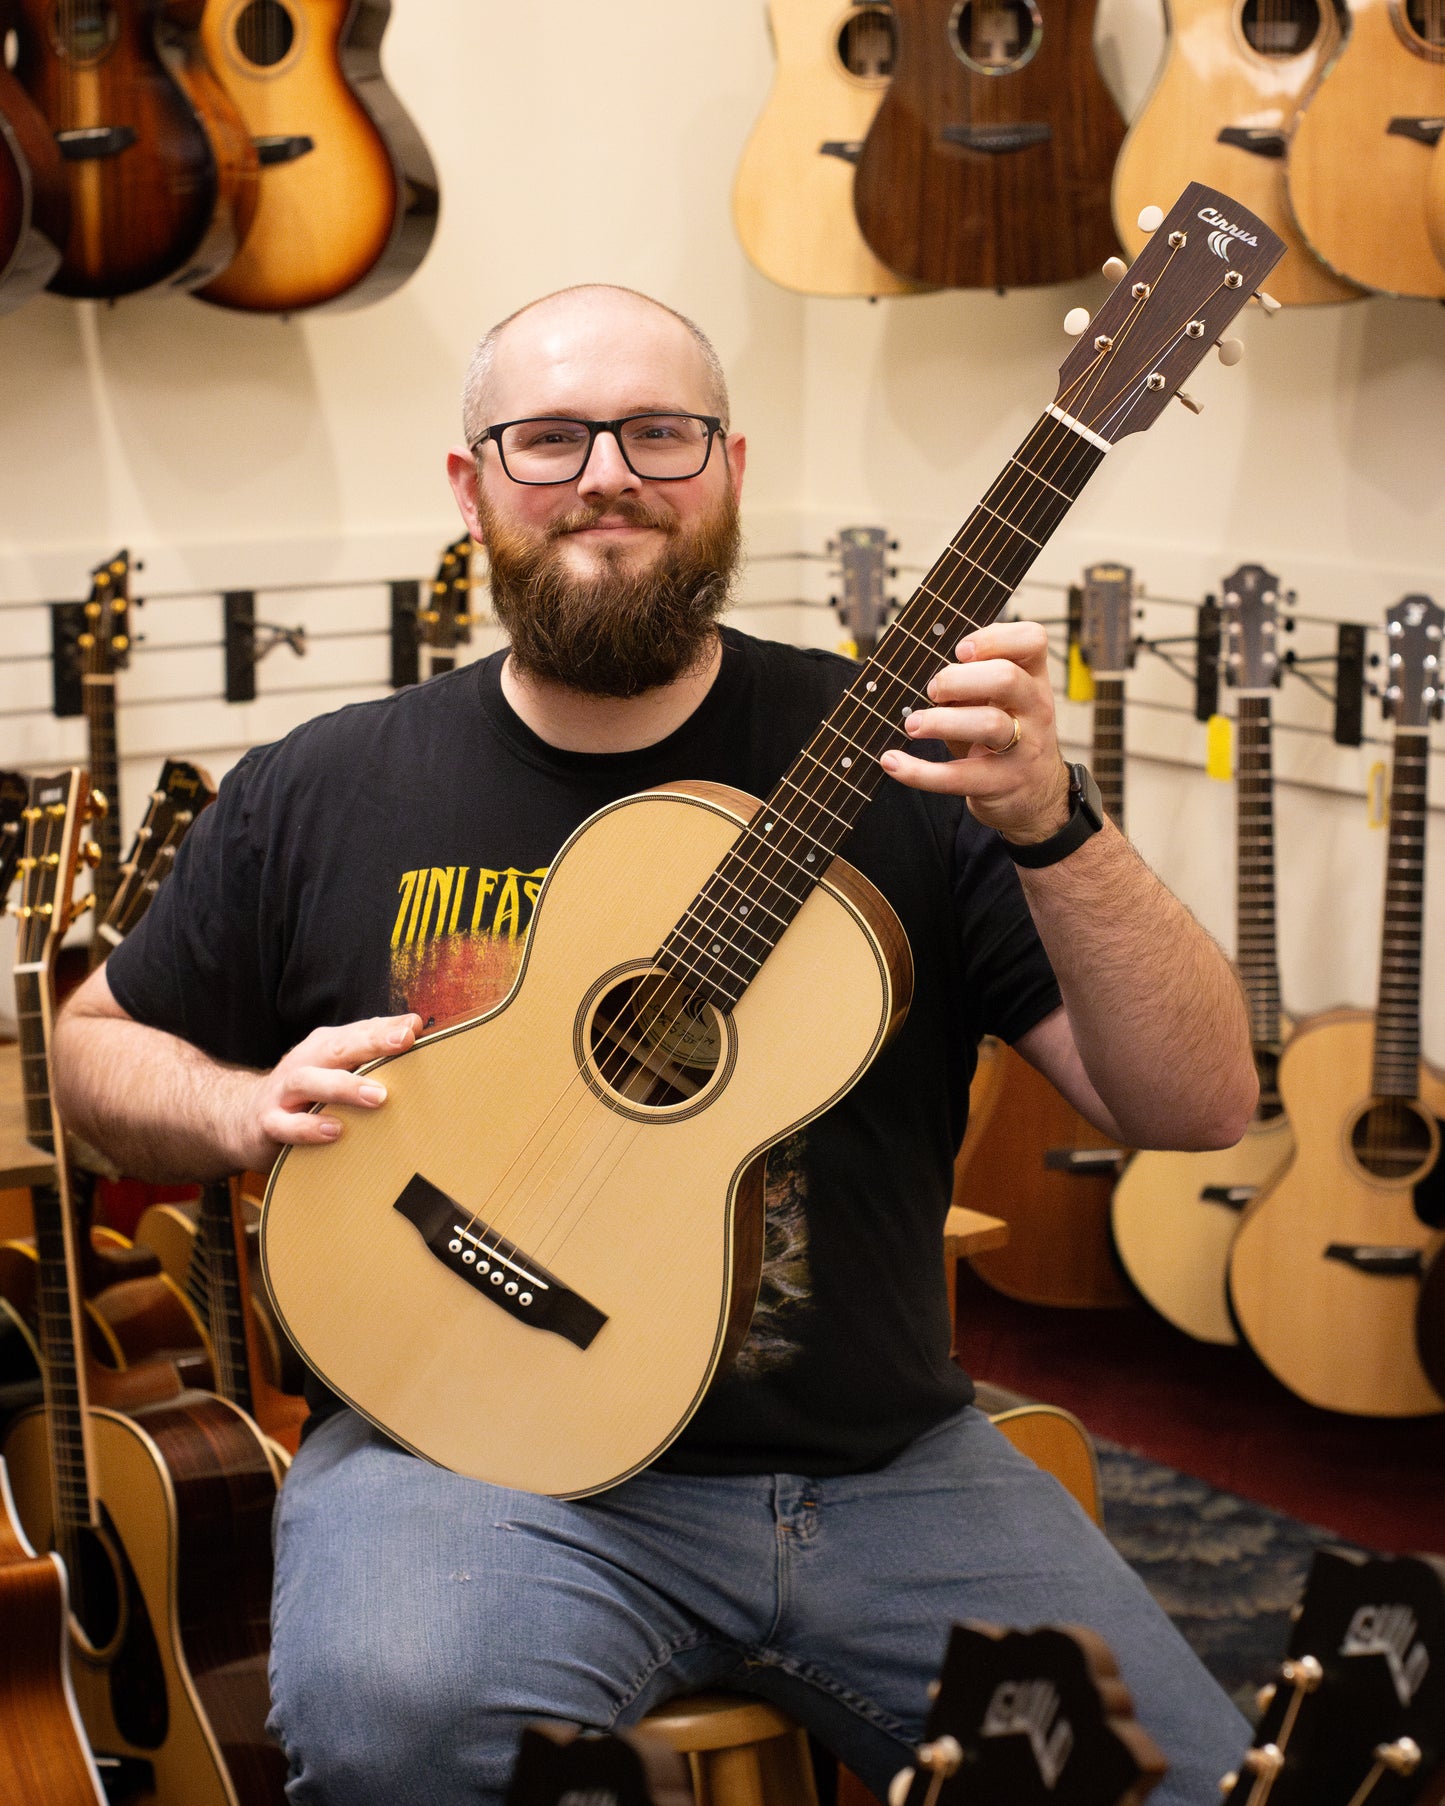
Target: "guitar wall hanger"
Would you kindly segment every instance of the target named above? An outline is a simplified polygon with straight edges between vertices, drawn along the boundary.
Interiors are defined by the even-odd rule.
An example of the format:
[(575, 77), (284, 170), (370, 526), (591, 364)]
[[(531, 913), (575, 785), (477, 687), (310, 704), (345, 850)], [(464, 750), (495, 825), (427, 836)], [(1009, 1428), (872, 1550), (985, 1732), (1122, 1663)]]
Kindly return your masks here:
[(249, 702), (256, 698), (256, 666), (277, 646), (284, 643), (296, 657), (305, 656), (307, 649), (306, 631), (302, 626), (291, 627), (256, 621), (256, 594), (254, 590), (226, 591), (222, 596), (224, 627), (225, 666), (225, 698), (227, 702)]

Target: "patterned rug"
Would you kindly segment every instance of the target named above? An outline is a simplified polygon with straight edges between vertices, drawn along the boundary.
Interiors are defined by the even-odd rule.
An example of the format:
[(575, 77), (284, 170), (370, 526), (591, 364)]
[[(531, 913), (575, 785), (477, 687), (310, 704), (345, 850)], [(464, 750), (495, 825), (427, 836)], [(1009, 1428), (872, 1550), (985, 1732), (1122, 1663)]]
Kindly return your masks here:
[(1299, 1599), (1313, 1553), (1320, 1545), (1348, 1546), (1338, 1537), (1096, 1438), (1107, 1534), (1208, 1668), (1252, 1723), (1257, 1716), (1254, 1693), (1271, 1677), (1287, 1646), (1290, 1610)]

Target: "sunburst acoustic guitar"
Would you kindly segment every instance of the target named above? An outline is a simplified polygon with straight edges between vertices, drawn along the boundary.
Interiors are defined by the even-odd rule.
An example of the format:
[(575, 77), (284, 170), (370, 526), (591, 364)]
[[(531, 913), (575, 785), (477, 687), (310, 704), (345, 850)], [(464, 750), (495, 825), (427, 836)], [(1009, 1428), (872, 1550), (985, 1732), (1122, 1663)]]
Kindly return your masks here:
[(1426, 208), (1432, 148), (1438, 144), (1445, 111), (1445, 4), (1440, 0), (1348, 0), (1348, 35), (1337, 58), (1306, 102), (1290, 137), (1287, 164), (1288, 200), (1307, 243), (1339, 275), (1366, 288), (1404, 296), (1445, 298), (1445, 266), (1432, 246)]
[(1109, 206), (1110, 177), (1124, 133), (1123, 120), (1097, 69), (1093, 45), (1095, 6), (1090, 0), (894, 0), (898, 52), (893, 79), (864, 142), (855, 182), (855, 209), (864, 238), (882, 263), (914, 281), (947, 286), (1000, 288), (1069, 281), (1094, 272), (1117, 250)]
[(877, 296), (911, 292), (915, 286), (880, 262), (861, 235), (854, 213), (853, 177), (862, 144), (889, 83), (894, 61), (894, 18), (891, 4), (852, 4), (847, 0), (771, 0), (768, 15), (777, 62), (774, 84), (742, 155), (733, 192), (733, 220), (746, 253), (759, 271), (784, 288), (821, 296)]
[(1136, 219), (1154, 194), (1192, 176), (1232, 193), (1281, 235), (1289, 248), (1271, 279), (1271, 293), (1284, 304), (1299, 305), (1357, 300), (1363, 291), (1330, 272), (1305, 244), (1287, 206), (1284, 162), (1288, 133), (1297, 110), (1339, 48), (1343, 34), (1333, 0), (1168, 0), (1170, 29), (1166, 60), (1144, 107), (1132, 123), (1114, 170), (1114, 217), (1120, 240), (1132, 256), (1144, 241)]
[[(577, 1496), (603, 1489), (647, 1464), (678, 1435), (748, 1327), (760, 1271), (759, 1179), (767, 1147), (841, 1097), (888, 1039), (910, 1001), (912, 957), (889, 905), (837, 852), (882, 779), (878, 754), (905, 742), (904, 722), (964, 629), (995, 618), (1112, 443), (1152, 422), (1280, 255), (1280, 240), (1246, 214), (1230, 265), (1212, 250), (1202, 213), (1233, 202), (1192, 184), (1066, 360), (1058, 394), (765, 803), (715, 785), (683, 783), (611, 805), (586, 822), (560, 851), (542, 888), (517, 983), (495, 1010), (430, 1035), (386, 1067), (390, 1103), (370, 1120), (356, 1112), (333, 1147), (287, 1149), (273, 1171), (261, 1225), (264, 1272), (286, 1329), (323, 1380), (404, 1444), (462, 1472), (544, 1493)], [(647, 859), (654, 883), (620, 889), (608, 879), (620, 860)], [(384, 1275), (390, 1306), (382, 1319), (368, 1305)]]
[[(1133, 1294), (1115, 1259), (1110, 1234), (1110, 1201), (1125, 1154), (1018, 1052), (1000, 1045), (978, 1091), (979, 1119), (968, 1132), (956, 1167), (954, 1201), (1001, 1216), (1010, 1226), (1005, 1245), (971, 1256), (973, 1267), (994, 1289), (1029, 1303), (1075, 1308), (1102, 1308), (1132, 1303)], [(1132, 659), (1133, 571), (1113, 562), (1093, 565), (1086, 571), (1081, 601), (1080, 647), (1091, 669), (1094, 693), (1092, 766), (1107, 815), (1122, 829), (1125, 818), (1125, 676)]]
[(380, 46), (390, 15), (390, 0), (208, 0), (201, 25), (201, 40), (211, 64), (255, 143), (261, 164), (257, 213), (238, 256), (199, 292), (203, 300), (241, 311), (283, 314), (316, 307), (355, 308), (381, 299), (405, 282), (424, 258), (435, 232), (439, 205), (436, 175), (425, 143), (381, 73)]
[(1396, 722), (1378, 1005), (1375, 1014), (1343, 1010), (1314, 1020), (1294, 1033), (1280, 1061), (1280, 1091), (1294, 1137), (1294, 1156), (1285, 1171), (1250, 1203), (1231, 1248), (1228, 1276), (1231, 1305), (1243, 1336), (1274, 1374), (1301, 1397), (1328, 1410), (1391, 1417), (1427, 1415), (1445, 1408), (1421, 1363), (1415, 1334), (1424, 1262), (1445, 1216), (1445, 1161), (1440, 1160), (1445, 1077), (1421, 1061), (1419, 1028), (1429, 721), (1440, 709), (1439, 663), (1445, 612), (1427, 596), (1409, 596), (1388, 611), (1390, 658), (1385, 701)]
[(1277, 953), (1271, 699), (1281, 669), (1277, 646), (1279, 579), (1258, 564), (1241, 565), (1223, 584), (1224, 670), (1238, 697), (1236, 925), (1236, 964), (1247, 1002), (1261, 1097), (1255, 1117), (1235, 1149), (1205, 1152), (1140, 1151), (1121, 1177), (1113, 1198), (1112, 1227), (1119, 1258), (1140, 1292), (1171, 1323), (1199, 1341), (1227, 1345), (1239, 1341), (1228, 1306), (1226, 1277), (1232, 1241), (1244, 1206), (1283, 1169), (1294, 1146), (1278, 1092), (1278, 1066), (1284, 1031)]

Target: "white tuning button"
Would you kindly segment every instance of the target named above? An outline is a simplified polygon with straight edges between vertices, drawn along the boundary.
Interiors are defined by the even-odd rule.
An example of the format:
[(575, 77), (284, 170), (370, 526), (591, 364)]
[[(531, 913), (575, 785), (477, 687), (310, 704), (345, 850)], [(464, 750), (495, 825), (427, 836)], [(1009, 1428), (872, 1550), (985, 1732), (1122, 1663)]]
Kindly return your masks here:
[(1203, 413), (1203, 404), (1184, 391), (1179, 389), (1175, 398), (1189, 411), (1197, 416)]
[(1116, 256), (1108, 259), (1102, 266), (1102, 274), (1110, 280), (1116, 282), (1122, 278), (1127, 272), (1128, 266), (1123, 259)]
[(911, 1767), (905, 1767), (896, 1773), (889, 1784), (888, 1791), (889, 1806), (903, 1806), (915, 1776), (915, 1770)]
[(1257, 301), (1267, 316), (1271, 316), (1282, 310), (1282, 304), (1278, 300), (1261, 289), (1254, 294), (1252, 298)]
[(1244, 354), (1244, 346), (1241, 340), (1229, 338), (1219, 341), (1217, 351), (1220, 362), (1226, 366), (1232, 367), (1240, 362)]
[(1138, 216), (1137, 224), (1141, 230), (1147, 233), (1151, 233), (1157, 229), (1164, 219), (1164, 211), (1156, 205), (1149, 205), (1142, 209)]
[(1070, 336), (1076, 337), (1082, 334), (1089, 324), (1091, 316), (1086, 308), (1081, 306), (1071, 309), (1066, 315), (1064, 321), (1064, 330)]

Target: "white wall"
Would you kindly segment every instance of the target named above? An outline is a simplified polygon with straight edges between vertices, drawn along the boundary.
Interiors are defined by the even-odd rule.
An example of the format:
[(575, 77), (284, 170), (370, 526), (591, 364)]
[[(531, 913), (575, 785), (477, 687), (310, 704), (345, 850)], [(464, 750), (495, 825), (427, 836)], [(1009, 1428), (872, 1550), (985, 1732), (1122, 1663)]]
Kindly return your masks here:
[[(731, 370), (735, 419), (749, 434), (747, 625), (830, 644), (838, 637), (827, 613), (785, 606), (829, 594), (826, 567), (777, 555), (814, 550), (844, 521), (882, 521), (901, 539), (904, 566), (929, 562), (1052, 395), (1066, 309), (1103, 298), (1102, 278), (1067, 289), (861, 302), (803, 301), (754, 273), (732, 232), (728, 198), (738, 157), (771, 79), (761, 0), (635, 0), (619, 10), (568, 0), (518, 8), (490, 0), (399, 0), (384, 48), (389, 79), (426, 134), (442, 180), (443, 218), (432, 252), (413, 281), (380, 306), (283, 322), (234, 316), (181, 297), (97, 307), (41, 298), (0, 323), (0, 605), (83, 595), (88, 567), (123, 543), (146, 561), (137, 590), (208, 592), (149, 604), (137, 623), (148, 637), (122, 681), (123, 812), (128, 834), (162, 753), (198, 753), (219, 775), (244, 746), (386, 681), (386, 578), (428, 575), (457, 527), (441, 469), (466, 353), (484, 326), (531, 296), (574, 280), (617, 280), (657, 293), (700, 319)], [(1112, 454), (1035, 573), (1057, 587), (1101, 555), (1132, 562), (1152, 595), (1195, 599), (1245, 559), (1275, 568), (1311, 615), (1375, 620), (1409, 588), (1445, 596), (1440, 438), (1445, 412), (1445, 309), (1381, 301), (1243, 320), (1246, 362), (1231, 372), (1211, 363), (1192, 386), (1208, 408), (1199, 421), (1178, 410)], [(1380, 745), (1346, 753), (1304, 732), (1279, 735), (1281, 946), (1287, 1000), (1298, 1010), (1374, 999), (1383, 845), (1360, 796)], [(1131, 708), (1130, 825), (1143, 850), (1228, 945), (1232, 939), (1232, 796), (1202, 775), (1202, 731), (1183, 713)], [(0, 765), (83, 758), (83, 728), (48, 717), (47, 617), (34, 605), (0, 612)], [(316, 640), (305, 662), (277, 650), (260, 669), (261, 700), (243, 708), (166, 701), (220, 692), (220, 650), (159, 651), (219, 639), (220, 587), (315, 584), (260, 599), (262, 617), (363, 638)], [(1100, 57), (1128, 105), (1145, 91), (1163, 39), (1156, 0), (1101, 0)], [(1445, 935), (1435, 908), (1427, 948), (1426, 1047), (1445, 1063)], [(1139, 703), (1190, 704), (1183, 681), (1152, 660), (1130, 682)], [(1282, 720), (1326, 728), (1326, 706), (1294, 683), (1276, 705)], [(1188, 612), (1150, 602), (1146, 630), (1185, 632)], [(1059, 588), (1027, 588), (1019, 605), (1039, 615), (1063, 612)], [(1445, 898), (1445, 840), (1436, 817), (1429, 895)], [(1088, 716), (1066, 705), (1065, 732), (1081, 744)], [(1301, 626), (1301, 651), (1325, 650), (1326, 630)]]

